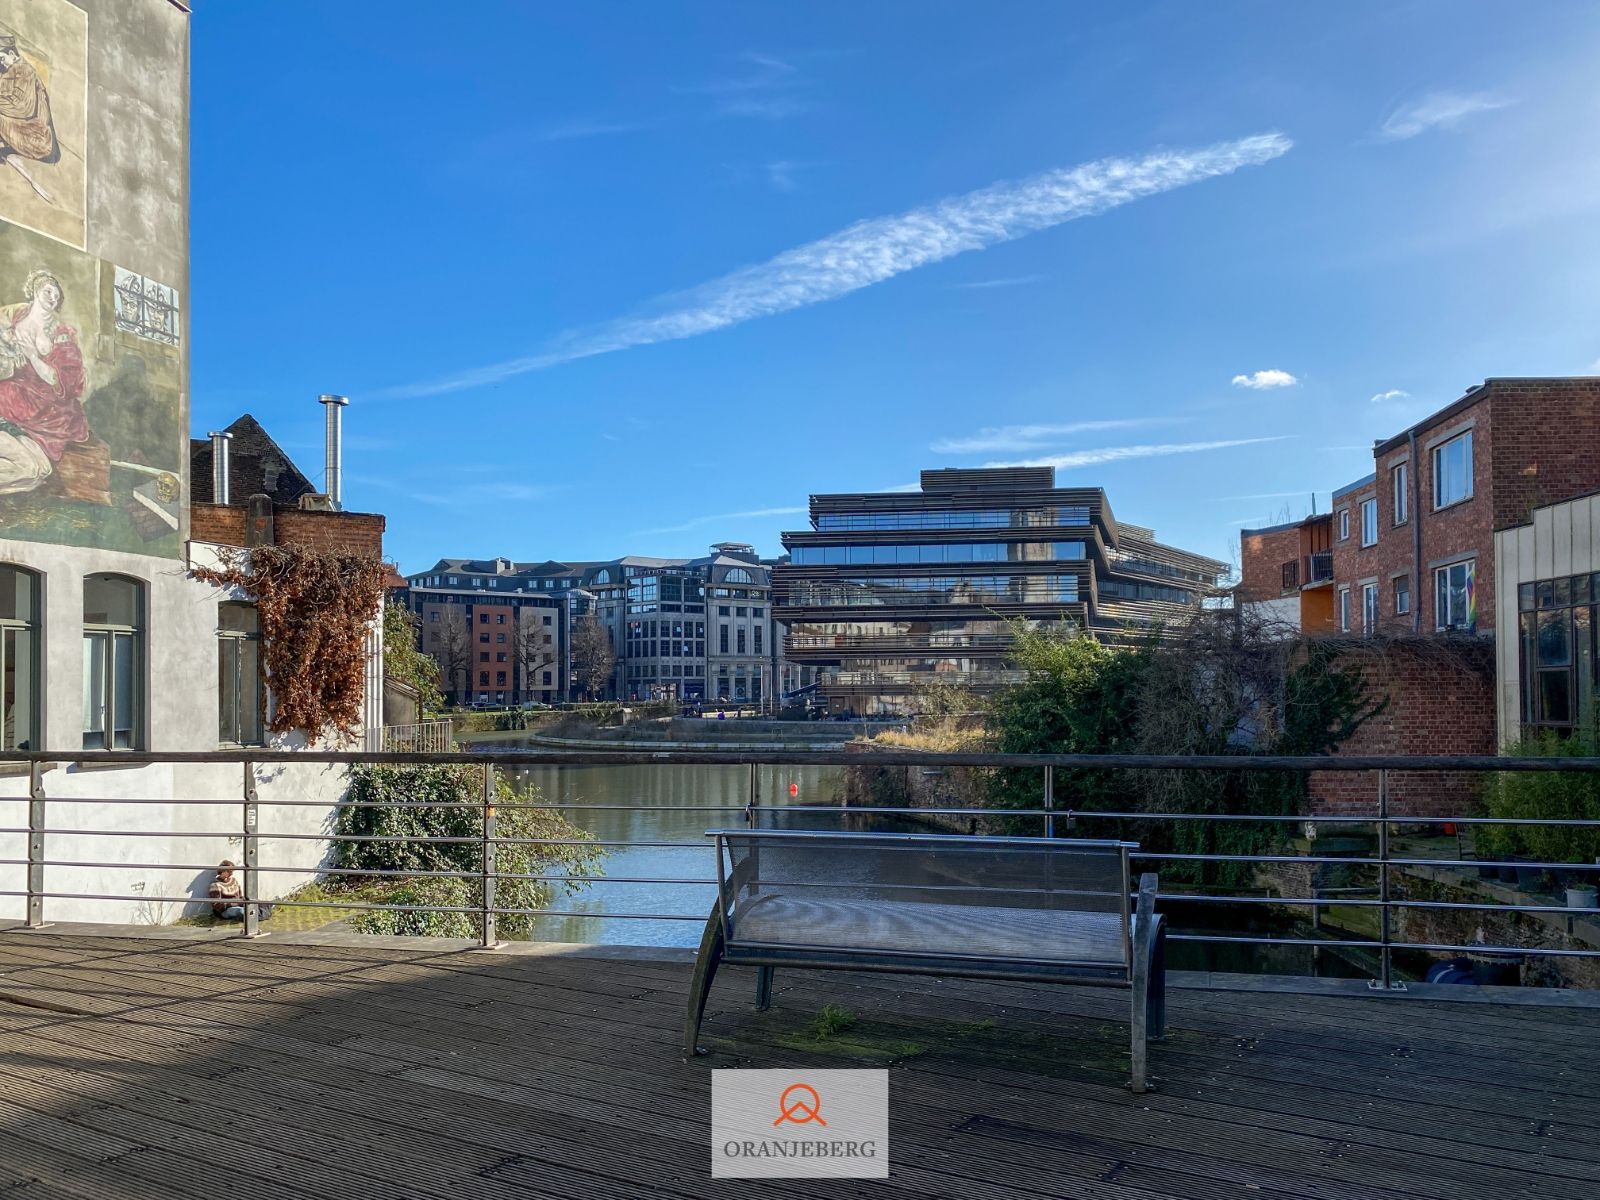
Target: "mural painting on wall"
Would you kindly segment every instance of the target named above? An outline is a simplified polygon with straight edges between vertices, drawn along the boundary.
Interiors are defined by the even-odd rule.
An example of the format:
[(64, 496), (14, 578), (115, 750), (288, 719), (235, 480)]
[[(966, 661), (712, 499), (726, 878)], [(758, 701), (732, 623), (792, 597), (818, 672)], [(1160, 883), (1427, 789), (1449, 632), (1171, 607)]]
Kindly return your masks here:
[(188, 447), (182, 431), (180, 298), (174, 288), (83, 252), (87, 30), (85, 14), (66, 0), (0, 0), (0, 537), (173, 556), (178, 554), (181, 455)]
[(0, 212), (9, 220), (80, 247), (85, 247), (87, 84), (87, 15), (66, 0), (0, 0)]
[(181, 433), (180, 410), (181, 366), (175, 290), (15, 226), (0, 222), (0, 536), (172, 556), (178, 553)]

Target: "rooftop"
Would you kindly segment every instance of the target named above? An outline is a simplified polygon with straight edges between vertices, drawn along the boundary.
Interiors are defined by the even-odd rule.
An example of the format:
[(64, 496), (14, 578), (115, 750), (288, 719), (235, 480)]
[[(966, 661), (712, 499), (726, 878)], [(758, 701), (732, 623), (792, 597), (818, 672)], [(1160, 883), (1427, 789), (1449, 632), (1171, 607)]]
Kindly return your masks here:
[[(9, 1196), (171, 1200), (172, 1196), (560, 1198), (816, 1197), (875, 1194), (996, 1199), (1215, 1200), (1226, 1197), (1410, 1200), (1590, 1195), (1599, 1187), (1600, 1059), (1581, 1050), (1600, 1038), (1600, 1009), (1459, 1002), (1460, 993), (1498, 990), (1418, 987), (1405, 997), (1178, 988), (1171, 994), (1169, 1041), (1151, 1050), (1158, 1091), (1137, 1097), (1127, 1091), (1126, 993), (1108, 989), (942, 981), (906, 976), (779, 971), (772, 1010), (755, 1012), (751, 972), (729, 968), (718, 976), (702, 1037), (712, 1055), (687, 1063), (678, 1049), (690, 966), (683, 953), (522, 944), (509, 951), (468, 951), (464, 945), (319, 933), (246, 941), (195, 927), (135, 938), (63, 927), (0, 932), (0, 1191)], [(707, 1116), (713, 1067), (890, 1068), (891, 1180), (872, 1184), (710, 1181)], [(807, 1025), (830, 1002), (858, 1017), (850, 1030), (819, 1041)]]

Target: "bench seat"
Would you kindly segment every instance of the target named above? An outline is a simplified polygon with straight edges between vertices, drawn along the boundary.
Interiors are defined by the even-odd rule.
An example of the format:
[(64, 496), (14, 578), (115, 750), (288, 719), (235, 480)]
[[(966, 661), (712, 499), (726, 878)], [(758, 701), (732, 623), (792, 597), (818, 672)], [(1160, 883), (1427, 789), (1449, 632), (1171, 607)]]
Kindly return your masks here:
[(733, 963), (745, 948), (810, 948), (866, 954), (882, 952), (930, 957), (997, 959), (1121, 968), (1126, 959), (1121, 914), (1051, 909), (909, 902), (874, 899), (813, 899), (787, 894), (772, 894), (739, 903), (731, 923), (725, 957)]

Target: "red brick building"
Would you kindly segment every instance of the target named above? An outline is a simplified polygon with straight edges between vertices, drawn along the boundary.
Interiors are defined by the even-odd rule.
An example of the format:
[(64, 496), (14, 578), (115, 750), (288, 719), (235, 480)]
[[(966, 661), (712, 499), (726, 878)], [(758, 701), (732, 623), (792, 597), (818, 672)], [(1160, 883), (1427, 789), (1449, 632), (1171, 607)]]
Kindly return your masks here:
[(1331, 542), (1332, 522), (1331, 514), (1315, 514), (1297, 522), (1241, 531), (1241, 579), (1235, 590), (1236, 602), (1263, 622), (1285, 626), (1287, 630), (1309, 633), (1332, 632), (1334, 625)]

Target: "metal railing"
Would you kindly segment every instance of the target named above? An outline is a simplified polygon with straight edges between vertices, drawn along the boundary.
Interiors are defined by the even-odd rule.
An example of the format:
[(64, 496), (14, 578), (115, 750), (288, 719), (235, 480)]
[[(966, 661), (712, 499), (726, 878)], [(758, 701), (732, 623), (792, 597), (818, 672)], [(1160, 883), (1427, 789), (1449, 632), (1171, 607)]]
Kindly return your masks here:
[[(1571, 872), (1600, 883), (1600, 860), (1586, 863), (1465, 858), (1463, 833), (1486, 826), (1538, 829), (1600, 830), (1600, 820), (1564, 817), (1451, 816), (1398, 811), (1392, 802), (1391, 779), (1527, 771), (1596, 774), (1600, 758), (1329, 757), (943, 754), (885, 750), (666, 750), (654, 751), (464, 753), (204, 752), (161, 754), (120, 752), (0, 753), (0, 768), (24, 766), (27, 795), (15, 795), (0, 776), (0, 804), (26, 805), (26, 826), (0, 827), (0, 834), (25, 837), (26, 856), (0, 858), (0, 897), (24, 898), (26, 925), (44, 925), (48, 900), (210, 904), (209, 896), (53, 890), (50, 873), (69, 869), (209, 871), (216, 863), (178, 861), (170, 854), (148, 862), (118, 854), (90, 860), (47, 854), (47, 839), (103, 838), (136, 839), (127, 845), (218, 839), (241, 843), (242, 937), (259, 935), (262, 903), (337, 910), (458, 913), (473, 917), (483, 945), (497, 944), (499, 917), (555, 917), (591, 920), (703, 921), (706, 913), (509, 907), (498, 902), (498, 885), (510, 879), (571, 884), (715, 886), (712, 851), (706, 842), (502, 837), (498, 815), (517, 809), (557, 810), (581, 823), (583, 813), (641, 813), (654, 807), (635, 803), (498, 803), (495, 775), (508, 767), (717, 766), (744, 768), (744, 804), (673, 805), (675, 811), (730, 815), (749, 823), (826, 818), (913, 820), (968, 824), (1000, 821), (1031, 824), (1044, 836), (1070, 836), (1082, 822), (1093, 822), (1098, 836), (1114, 825), (1203, 822), (1283, 828), (1278, 848), (1289, 846), (1291, 829), (1372, 828), (1376, 848), (1362, 855), (1304, 853), (1217, 853), (1141, 850), (1131, 856), (1140, 864), (1212, 863), (1267, 868), (1291, 865), (1356, 867), (1373, 871), (1374, 884), (1295, 894), (1162, 890), (1162, 903), (1321, 911), (1377, 909), (1375, 935), (1326, 937), (1207, 932), (1175, 926), (1168, 938), (1176, 942), (1310, 947), (1371, 953), (1376, 965), (1375, 990), (1404, 990), (1393, 965), (1396, 953), (1600, 959), (1600, 924), (1587, 944), (1559, 946), (1404, 940), (1395, 936), (1395, 917), (1407, 911), (1477, 913), (1564, 919), (1569, 942), (1576, 917), (1600, 918), (1596, 908), (1558, 904), (1485, 900), (1413, 898), (1394, 885), (1423, 871), (1480, 869)], [(267, 864), (261, 859), (263, 843), (415, 842), (407, 836), (286, 831), (262, 814), (284, 809), (461, 808), (455, 801), (375, 802), (261, 795), (260, 778), (290, 764), (468, 765), (482, 772), (472, 835), (431, 839), (437, 844), (474, 845), (478, 864), (472, 871), (379, 870), (332, 866), (326, 853), (317, 863)], [(1058, 771), (1368, 772), (1376, 783), (1366, 809), (1283, 813), (1078, 809), (1058, 794)], [(937, 774), (956, 768), (1038, 771), (1037, 807), (763, 802), (760, 767), (886, 768)], [(66, 764), (82, 767), (227, 764), (239, 770), (237, 799), (48, 795), (47, 771)], [(666, 849), (701, 852), (704, 876), (573, 874), (549, 867), (516, 873), (498, 869), (499, 851), (515, 845)], [(452, 906), (372, 903), (356, 898), (283, 900), (266, 881), (275, 873), (375, 879), (455, 878), (475, 884), (473, 903)], [(80, 806), (148, 812), (154, 804), (173, 810), (160, 823), (136, 820), (125, 828), (80, 828), (54, 819), (60, 809)], [(1455, 832), (1457, 856), (1395, 853), (1394, 831), (1406, 828)], [(225, 829), (188, 829), (171, 813), (236, 802), (238, 819)]]
[(446, 753), (453, 750), (452, 723), (448, 718), (401, 725), (384, 726), (382, 730), (381, 749), (386, 752)]

